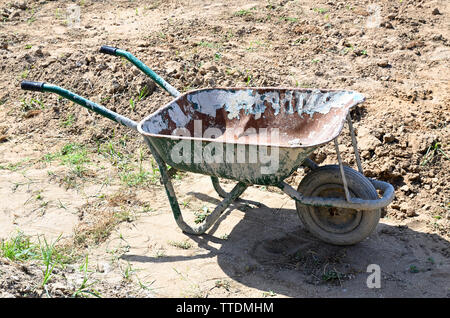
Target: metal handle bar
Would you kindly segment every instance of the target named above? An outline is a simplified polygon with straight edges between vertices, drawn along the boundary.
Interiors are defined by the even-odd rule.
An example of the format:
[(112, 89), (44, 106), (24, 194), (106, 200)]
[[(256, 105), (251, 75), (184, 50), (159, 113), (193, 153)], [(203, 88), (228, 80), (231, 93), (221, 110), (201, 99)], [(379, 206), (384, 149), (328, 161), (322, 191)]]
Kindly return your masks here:
[(101, 53), (117, 56), (120, 56), (125, 58), (133, 64), (140, 70), (155, 81), (159, 86), (165, 90), (174, 97), (177, 97), (181, 95), (181, 93), (163, 79), (141, 61), (134, 56), (130, 53), (124, 50), (117, 48), (109, 46), (102, 46), (99, 51)]
[(39, 82), (25, 81), (21, 81), (21, 88), (25, 90), (35, 91), (42, 92), (50, 92), (55, 93), (76, 103), (107, 118), (132, 129), (137, 131), (137, 127), (138, 123), (130, 119), (93, 102), (78, 95), (72, 92), (62, 88), (55, 85)]

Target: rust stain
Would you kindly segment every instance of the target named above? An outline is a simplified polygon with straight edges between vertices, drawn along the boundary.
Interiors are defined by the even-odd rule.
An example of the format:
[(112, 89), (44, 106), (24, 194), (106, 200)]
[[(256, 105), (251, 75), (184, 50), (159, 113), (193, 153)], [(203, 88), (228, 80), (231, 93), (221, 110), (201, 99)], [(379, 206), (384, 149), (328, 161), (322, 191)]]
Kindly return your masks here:
[[(342, 128), (349, 109), (364, 100), (363, 96), (357, 92), (340, 90), (326, 90), (271, 88), (257, 88), (253, 89), (245, 88), (215, 88), (192, 91), (181, 96), (145, 119), (139, 125), (140, 132), (148, 136), (166, 138), (173, 138), (178, 132), (183, 131), (182, 136), (177, 138), (242, 144), (263, 145), (294, 148), (317, 146), (328, 142), (338, 136)], [(275, 141), (272, 136), (272, 132), (276, 129), (278, 133)], [(211, 129), (215, 131), (214, 135), (208, 136)]]

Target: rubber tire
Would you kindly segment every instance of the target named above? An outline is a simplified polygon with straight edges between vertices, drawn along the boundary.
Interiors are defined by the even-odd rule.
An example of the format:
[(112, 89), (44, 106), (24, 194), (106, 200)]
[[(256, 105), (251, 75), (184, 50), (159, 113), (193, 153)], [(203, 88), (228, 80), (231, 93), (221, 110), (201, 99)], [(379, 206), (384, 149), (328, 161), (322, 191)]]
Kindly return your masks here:
[[(360, 242), (369, 236), (375, 230), (380, 218), (381, 210), (357, 211), (361, 217), (356, 227), (345, 233), (334, 233), (325, 229), (318, 224), (314, 219), (320, 207), (305, 206), (298, 202), (296, 202), (297, 213), (307, 230), (316, 237), (325, 242), (335, 245), (353, 245)], [(343, 185), (339, 165), (328, 165), (320, 167), (306, 175), (300, 183), (297, 191), (305, 196), (317, 196), (320, 192), (319, 188), (326, 188), (328, 185), (336, 187), (336, 185), (341, 188), (343, 193)], [(357, 197), (363, 199), (378, 199), (378, 195), (376, 190), (369, 180), (359, 172), (344, 166), (344, 169), (348, 187), (352, 197)]]

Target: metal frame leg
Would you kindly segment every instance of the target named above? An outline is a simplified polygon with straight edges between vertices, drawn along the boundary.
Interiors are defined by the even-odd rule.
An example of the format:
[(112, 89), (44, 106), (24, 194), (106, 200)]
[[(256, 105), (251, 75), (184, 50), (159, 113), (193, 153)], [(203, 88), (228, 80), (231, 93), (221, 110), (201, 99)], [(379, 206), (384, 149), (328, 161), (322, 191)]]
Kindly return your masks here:
[(308, 158), (306, 158), (302, 164), (302, 165), (307, 167), (311, 169), (312, 170), (317, 170), (315, 169), (319, 168), (319, 165), (317, 164), (312, 160)]
[(348, 113), (347, 116), (347, 121), (348, 123), (351, 136), (352, 144), (354, 150), (358, 171), (362, 174), (364, 174), (358, 149), (357, 145), (357, 141), (355, 135), (352, 123), (352, 119), (350, 113)]
[(337, 136), (334, 140), (334, 143), (337, 156), (339, 164), (340, 170), (344, 188), (346, 199), (349, 203), (351, 200), (350, 194), (349, 192), (347, 182), (345, 175), (344, 169), (342, 161), (340, 154), (339, 147), (338, 148)]
[[(357, 145), (357, 141), (355, 135), (352, 123), (352, 121), (350, 113), (348, 113), (346, 117), (350, 132), (351, 136), (352, 145), (354, 150), (358, 171), (362, 174), (363, 174), (363, 170), (359, 153)], [(346, 179), (343, 165), (338, 145), (337, 138), (337, 136), (334, 140), (334, 144), (339, 164), (341, 174), (345, 193), (346, 199), (349, 203), (351, 199), (347, 184), (347, 180)]]
[(166, 165), (162, 158), (159, 155), (147, 137), (143, 137), (157, 163), (161, 174), (161, 180), (165, 187), (166, 193), (168, 197), (174, 217), (178, 226), (179, 226), (182, 231), (189, 234), (200, 235), (204, 233), (212, 226), (231, 203), (233, 202), (247, 189), (248, 185), (244, 183), (240, 182), (234, 187), (230, 193), (226, 194), (224, 200), (219, 203), (213, 211), (206, 217), (204, 222), (198, 226), (194, 227), (187, 224), (183, 219), (181, 210), (172, 184), (168, 172)]
[(219, 182), (219, 181), (218, 177), (214, 176), (211, 176), (211, 180), (214, 188), (216, 192), (217, 192), (220, 197), (225, 198), (229, 193), (226, 192), (221, 186)]

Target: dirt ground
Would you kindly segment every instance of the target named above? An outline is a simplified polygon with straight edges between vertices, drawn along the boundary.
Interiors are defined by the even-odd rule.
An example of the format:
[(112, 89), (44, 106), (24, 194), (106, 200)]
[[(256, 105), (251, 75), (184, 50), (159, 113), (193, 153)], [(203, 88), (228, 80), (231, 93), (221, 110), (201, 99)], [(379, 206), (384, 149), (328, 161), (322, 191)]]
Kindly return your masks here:
[[(70, 255), (71, 260), (55, 266), (47, 283), (42, 285), (45, 267), (40, 259), (16, 260), (0, 255), (0, 297), (193, 297), (450, 297), (450, 2), (420, 0), (368, 1), (287, 1), (148, 1), (134, 0), (26, 1), (0, 0), (0, 240), (5, 243), (20, 232), (34, 240), (54, 242)], [(47, 82), (62, 86), (137, 121), (173, 99), (124, 59), (98, 54), (99, 45), (110, 45), (130, 51), (181, 92), (204, 87), (260, 86), (350, 89), (364, 93), (367, 101), (352, 112), (366, 175), (394, 184), (396, 195), (373, 235), (355, 246), (339, 247), (320, 242), (304, 229), (295, 210), (295, 202), (275, 188), (250, 187), (204, 236), (182, 234), (175, 222), (153, 158), (137, 134), (55, 95), (21, 91), (19, 82), (24, 79)], [(184, 214), (196, 218), (220, 202), (207, 176), (179, 173), (173, 180)], [(337, 163), (332, 143), (316, 150), (311, 158), (322, 165)], [(381, 270), (381, 288), (367, 288), (368, 265), (377, 263)], [(355, 166), (347, 127), (342, 130), (341, 147), (345, 163)], [(296, 188), (305, 173), (301, 170), (286, 180)]]

